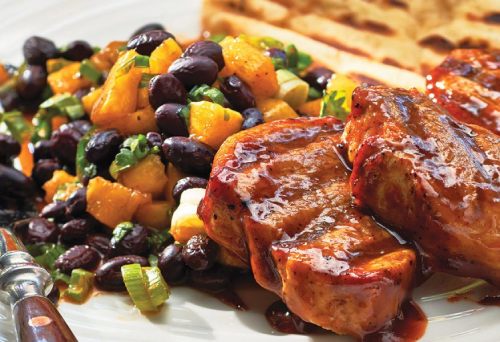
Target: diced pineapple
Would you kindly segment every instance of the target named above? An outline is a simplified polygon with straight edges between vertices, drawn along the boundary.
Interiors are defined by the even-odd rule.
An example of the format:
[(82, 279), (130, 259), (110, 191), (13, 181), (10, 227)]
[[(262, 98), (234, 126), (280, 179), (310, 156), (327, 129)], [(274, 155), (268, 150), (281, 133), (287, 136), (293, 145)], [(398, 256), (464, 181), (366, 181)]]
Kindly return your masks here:
[(70, 183), (74, 183), (77, 181), (77, 177), (71, 175), (63, 170), (56, 170), (53, 174), (52, 178), (43, 184), (43, 188), (45, 191), (45, 200), (48, 204), (53, 201), (53, 197), (63, 184)]
[(181, 195), (180, 203), (177, 209), (173, 213), (170, 232), (176, 241), (181, 243), (185, 243), (193, 236), (197, 234), (204, 234), (205, 232), (203, 221), (198, 217), (197, 212), (198, 206), (205, 194), (205, 189), (201, 188), (186, 189)]
[(167, 72), (168, 68), (172, 63), (174, 61), (180, 57), (182, 53), (182, 49), (181, 48), (174, 39), (170, 38), (161, 43), (151, 54), (149, 62), (150, 64), (150, 72), (154, 74), (158, 74)]
[(277, 120), (290, 118), (294, 118), (298, 117), (297, 113), (291, 108), (289, 104), (283, 100), (270, 98), (271, 99), (257, 100), (257, 106), (262, 113), (263, 114), (264, 122), (269, 122)]
[(190, 122), (189, 131), (193, 138), (216, 149), (219, 148), (226, 138), (240, 130), (243, 120), (242, 115), (235, 111), (224, 107), (218, 104), (206, 101), (202, 101), (198, 102), (192, 102), (190, 105)]

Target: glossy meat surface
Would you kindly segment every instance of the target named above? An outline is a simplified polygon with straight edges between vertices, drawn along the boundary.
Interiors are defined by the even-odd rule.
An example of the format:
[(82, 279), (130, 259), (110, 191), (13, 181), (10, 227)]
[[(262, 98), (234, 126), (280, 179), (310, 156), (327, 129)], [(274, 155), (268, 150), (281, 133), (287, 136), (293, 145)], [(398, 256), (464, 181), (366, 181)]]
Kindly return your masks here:
[(437, 67), (427, 76), (427, 93), (457, 119), (463, 122), (483, 126), (500, 136), (500, 50), (491, 51), (474, 49), (460, 50), (454, 51)]
[(456, 121), (426, 96), (415, 91), (377, 87), (357, 88), (353, 95), (352, 112), (349, 116), (343, 138), (347, 142), (349, 159), (354, 163), (351, 179), (352, 192), (358, 204), (371, 209), (380, 220), (417, 244), (433, 269), (463, 276), (483, 278), (498, 286), (500, 285), (500, 137), (479, 126), (462, 124)]
[(415, 265), (415, 255), (412, 250), (402, 245), (368, 216), (364, 215), (353, 206), (349, 186), (349, 172), (339, 158), (337, 149), (343, 127), (333, 118), (309, 119), (304, 118), (268, 123), (239, 133), (229, 138), (217, 153), (205, 197), (199, 210), (209, 236), (251, 265), (256, 281), (262, 286), (280, 295), (291, 310), (303, 319), (339, 333), (360, 336), (378, 329), (387, 321), (396, 315), (399, 307), (411, 288)]

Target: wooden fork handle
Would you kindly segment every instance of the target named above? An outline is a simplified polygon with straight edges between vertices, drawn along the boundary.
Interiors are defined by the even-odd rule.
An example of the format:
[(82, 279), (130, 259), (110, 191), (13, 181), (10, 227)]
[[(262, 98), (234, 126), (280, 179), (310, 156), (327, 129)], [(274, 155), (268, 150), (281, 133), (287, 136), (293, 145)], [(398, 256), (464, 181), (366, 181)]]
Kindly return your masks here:
[(46, 297), (38, 296), (31, 296), (18, 301), (13, 308), (13, 315), (16, 322), (16, 326), (18, 337), (18, 341), (23, 342), (37, 342), (41, 341), (54, 342), (69, 342), (78, 341), (64, 320), (53, 304)]

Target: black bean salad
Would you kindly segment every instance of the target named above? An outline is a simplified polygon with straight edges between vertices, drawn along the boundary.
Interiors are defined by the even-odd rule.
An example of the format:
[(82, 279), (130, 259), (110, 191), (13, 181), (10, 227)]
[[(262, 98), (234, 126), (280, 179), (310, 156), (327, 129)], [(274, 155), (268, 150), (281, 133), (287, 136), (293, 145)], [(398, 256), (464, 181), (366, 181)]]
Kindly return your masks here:
[(189, 44), (182, 44), (160, 24), (149, 24), (136, 31), (128, 41), (113, 41), (101, 49), (79, 39), (60, 48), (49, 39), (35, 36), (28, 38), (23, 45), (24, 62), (19, 67), (0, 63), (0, 219), (2, 225), (10, 225), (39, 263), (48, 269), (57, 283), (68, 286), (60, 295), (74, 302), (84, 302), (95, 288), (104, 291), (127, 291), (137, 308), (144, 312), (155, 311), (169, 298), (169, 285), (188, 284), (210, 292), (219, 292), (231, 286), (232, 278), (244, 272), (245, 266), (208, 237), (197, 214), (197, 207), (204, 195), (216, 151), (229, 135), (275, 120), (305, 116), (331, 115), (344, 119), (350, 107), (350, 95), (356, 84), (348, 78), (321, 67), (314, 67), (311, 57), (294, 46), (268, 37), (232, 36), (215, 36)]

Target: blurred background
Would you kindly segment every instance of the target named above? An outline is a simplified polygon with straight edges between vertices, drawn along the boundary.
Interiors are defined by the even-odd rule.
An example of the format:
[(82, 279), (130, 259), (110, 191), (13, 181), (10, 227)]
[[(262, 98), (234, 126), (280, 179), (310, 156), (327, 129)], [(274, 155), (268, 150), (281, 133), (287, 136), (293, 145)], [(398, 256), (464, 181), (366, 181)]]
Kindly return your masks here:
[(199, 16), (202, 0), (185, 0), (181, 7), (178, 0), (150, 0), (146, 1), (132, 0), (0, 0), (0, 62), (22, 63), (22, 45), (25, 39), (35, 34), (49, 38), (55, 41), (56, 45), (63, 45), (76, 39), (86, 39), (93, 45), (102, 46), (113, 40), (126, 40), (135, 29), (149, 22), (161, 22), (172, 32), (180, 32), (189, 37), (196, 37), (201, 30), (197, 20), (193, 20), (193, 16)]

